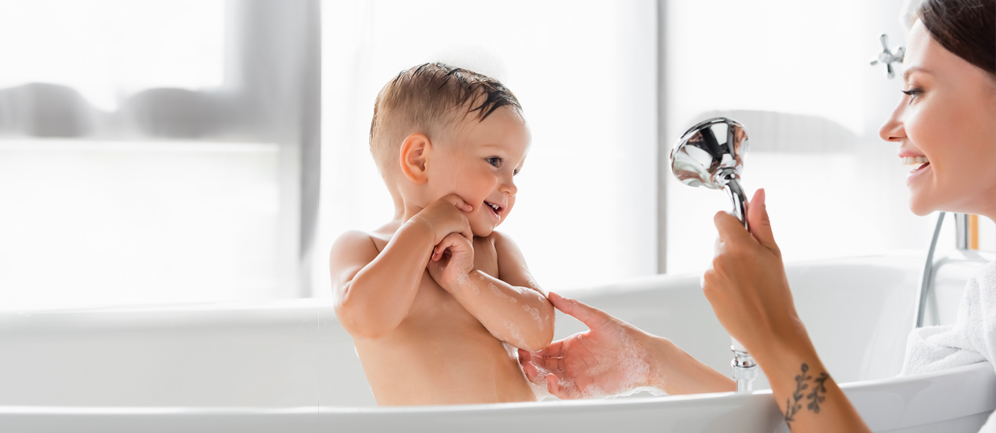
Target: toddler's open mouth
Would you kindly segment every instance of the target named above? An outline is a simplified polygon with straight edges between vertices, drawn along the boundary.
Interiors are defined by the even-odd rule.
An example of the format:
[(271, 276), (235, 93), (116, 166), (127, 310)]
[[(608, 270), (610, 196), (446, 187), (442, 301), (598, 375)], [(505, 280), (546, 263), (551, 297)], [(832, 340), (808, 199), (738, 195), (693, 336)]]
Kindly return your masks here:
[(500, 213), (503, 208), (503, 207), (497, 204), (486, 201), (484, 201), (485, 206), (487, 206), (495, 215), (496, 216), (500, 216)]

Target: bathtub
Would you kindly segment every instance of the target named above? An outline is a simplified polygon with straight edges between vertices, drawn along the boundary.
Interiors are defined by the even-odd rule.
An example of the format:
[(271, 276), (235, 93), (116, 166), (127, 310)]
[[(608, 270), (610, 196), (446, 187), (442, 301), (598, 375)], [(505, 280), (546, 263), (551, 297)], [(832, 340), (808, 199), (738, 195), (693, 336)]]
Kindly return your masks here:
[[(591, 432), (647, 430), (663, 432), (788, 431), (762, 374), (751, 396), (728, 393), (657, 397), (646, 395), (601, 400), (377, 409), (349, 337), (337, 323), (330, 308), (312, 299), (274, 302), (0, 313), (0, 432), (205, 432), (504, 431), (515, 429)], [(990, 364), (979, 364), (931, 374), (898, 378), (922, 264), (922, 253), (897, 252), (886, 255), (789, 264), (787, 270), (797, 307), (823, 360), (871, 428), (881, 432), (976, 432), (996, 406), (996, 377)], [(655, 334), (666, 336), (712, 367), (729, 372), (729, 340), (700, 291), (698, 274), (647, 277), (599, 287), (580, 288), (568, 293)], [(928, 301), (927, 323), (951, 323), (964, 282), (993, 254), (966, 252), (948, 256), (936, 274), (936, 289)], [(561, 314), (557, 319), (557, 339), (585, 329), (577, 322)]]

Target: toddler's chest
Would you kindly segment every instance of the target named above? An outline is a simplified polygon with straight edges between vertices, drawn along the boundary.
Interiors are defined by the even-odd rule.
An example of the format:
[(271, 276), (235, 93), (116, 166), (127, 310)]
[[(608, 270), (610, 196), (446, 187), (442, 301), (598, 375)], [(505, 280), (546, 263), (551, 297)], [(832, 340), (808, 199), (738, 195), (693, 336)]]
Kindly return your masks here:
[[(450, 316), (447, 320), (453, 320), (462, 317), (476, 321), (456, 299), (433, 279), (429, 272), (425, 269), (422, 276), (419, 289), (409, 314), (410, 318), (421, 317), (436, 317), (441, 315)], [(475, 255), (474, 260), (474, 270), (483, 272), (493, 277), (498, 277), (498, 264), (496, 251), (492, 243), (486, 239), (476, 238), (474, 244)]]

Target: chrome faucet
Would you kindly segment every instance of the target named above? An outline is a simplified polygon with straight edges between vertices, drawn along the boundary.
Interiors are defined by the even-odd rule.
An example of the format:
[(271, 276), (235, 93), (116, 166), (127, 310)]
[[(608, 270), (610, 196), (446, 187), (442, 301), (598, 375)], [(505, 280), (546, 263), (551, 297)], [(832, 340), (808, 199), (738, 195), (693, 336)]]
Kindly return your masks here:
[[(944, 221), (946, 212), (939, 212), (930, 244), (927, 252), (923, 271), (921, 275), (920, 284), (920, 289), (916, 298), (913, 328), (915, 329), (923, 326), (924, 322), (927, 300), (932, 288), (934, 280), (934, 275), (939, 264), (934, 258), (934, 254), (936, 249), (938, 240)], [(959, 250), (965, 250), (969, 249), (969, 244), (968, 215), (956, 213), (954, 216), (956, 224), (956, 248)]]
[[(739, 181), (743, 166), (743, 158), (749, 149), (747, 134), (743, 126), (735, 120), (723, 117), (718, 117), (703, 121), (687, 130), (678, 141), (670, 154), (671, 169), (675, 177), (685, 185), (715, 189), (721, 189), (727, 192), (733, 204), (733, 213), (744, 225), (745, 229), (749, 229), (746, 213), (746, 198)], [(731, 364), (733, 373), (732, 377), (737, 383), (737, 393), (751, 393), (758, 368), (753, 358), (739, 342), (731, 338), (734, 358)]]
[(895, 71), (892, 64), (897, 63), (901, 64), (903, 62), (905, 54), (905, 48), (901, 46), (896, 48), (895, 52), (891, 51), (888, 45), (888, 36), (884, 33), (880, 35), (880, 41), (883, 47), (883, 51), (878, 54), (876, 58), (871, 61), (869, 65), (874, 66), (880, 63), (886, 64), (886, 74), (887, 78), (892, 79), (895, 75)]

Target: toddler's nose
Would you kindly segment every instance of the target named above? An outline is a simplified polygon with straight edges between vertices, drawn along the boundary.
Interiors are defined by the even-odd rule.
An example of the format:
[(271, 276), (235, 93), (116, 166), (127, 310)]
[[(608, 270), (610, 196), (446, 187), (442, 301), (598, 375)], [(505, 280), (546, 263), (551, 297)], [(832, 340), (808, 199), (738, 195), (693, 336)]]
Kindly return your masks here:
[(517, 188), (514, 184), (514, 182), (509, 181), (507, 182), (502, 182), (499, 188), (500, 192), (507, 194), (511, 196), (515, 196), (517, 192)]

